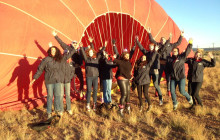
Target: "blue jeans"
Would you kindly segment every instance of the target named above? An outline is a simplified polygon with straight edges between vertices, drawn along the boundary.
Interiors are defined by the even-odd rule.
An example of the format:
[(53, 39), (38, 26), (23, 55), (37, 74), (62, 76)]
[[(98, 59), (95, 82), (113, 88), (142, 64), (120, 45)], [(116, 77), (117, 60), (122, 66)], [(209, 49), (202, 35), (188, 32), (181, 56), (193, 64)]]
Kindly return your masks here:
[(97, 96), (98, 82), (98, 77), (86, 77), (87, 88), (87, 92), (86, 97), (87, 103), (90, 103), (91, 94), (92, 90), (92, 85), (93, 87), (93, 102), (96, 103), (97, 101)]
[(184, 96), (185, 96), (188, 101), (190, 101), (190, 99), (191, 99), (189, 94), (185, 91), (185, 78), (182, 79), (178, 81), (171, 79), (171, 94), (173, 102), (173, 105), (176, 105), (177, 104), (176, 95), (175, 90), (176, 92), (176, 86), (178, 85), (180, 93)]
[(111, 98), (111, 91), (112, 83), (112, 79), (106, 79), (104, 80), (103, 81), (103, 91), (104, 99), (104, 103), (111, 103), (112, 99)]
[(71, 110), (71, 106), (70, 91), (70, 83), (61, 83), (61, 91), (60, 106), (60, 111), (63, 112), (64, 111), (63, 102), (64, 91), (65, 91), (66, 99), (67, 111), (70, 111)]
[(161, 101), (162, 97), (162, 93), (160, 87), (158, 83), (159, 74), (150, 74), (150, 78), (151, 76), (153, 81), (154, 87), (155, 87), (157, 92), (158, 92), (159, 98)]
[(48, 114), (52, 113), (52, 108), (53, 98), (53, 94), (54, 96), (54, 107), (55, 111), (59, 112), (60, 110), (60, 105), (61, 89), (61, 83), (57, 83), (53, 84), (48, 84), (46, 85), (47, 93), (47, 112)]

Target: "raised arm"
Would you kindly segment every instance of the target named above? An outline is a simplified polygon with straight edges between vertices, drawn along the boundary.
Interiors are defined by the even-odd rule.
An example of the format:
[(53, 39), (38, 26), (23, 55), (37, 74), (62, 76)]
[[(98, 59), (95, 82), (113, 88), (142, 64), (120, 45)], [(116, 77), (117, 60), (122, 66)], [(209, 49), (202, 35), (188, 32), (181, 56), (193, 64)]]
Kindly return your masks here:
[(66, 51), (68, 52), (64, 53), (63, 58), (63, 59), (68, 60), (70, 57), (71, 59), (71, 57), (76, 51), (74, 48), (72, 49)]
[(105, 41), (105, 45), (100, 49), (97, 55), (97, 59), (100, 59), (101, 58), (101, 54), (103, 54), (103, 52), (106, 48), (107, 44), (107, 41)]
[(208, 54), (211, 59), (211, 62), (206, 60), (203, 61), (204, 68), (205, 67), (215, 67), (216, 61), (214, 58), (213, 54), (210, 52)]
[(89, 40), (91, 48), (94, 49), (93, 38), (89, 37)]
[(148, 36), (149, 34), (149, 39), (151, 43), (157, 44), (157, 43), (154, 39), (151, 33), (151, 28), (149, 26), (147, 29)]
[(72, 48), (65, 43), (58, 37), (56, 32), (54, 30), (52, 33), (55, 38), (60, 45), (63, 49), (64, 50), (68, 49), (69, 50)]
[(185, 60), (187, 56), (188, 56), (192, 49), (192, 45), (193, 41), (191, 37), (188, 42), (190, 43), (187, 45), (186, 51), (180, 54), (180, 56), (184, 58)]
[(85, 63), (87, 60), (87, 56), (83, 47), (82, 48), (82, 43), (80, 43), (80, 49), (83, 59), (84, 57)]
[(47, 57), (43, 59), (38, 67), (37, 71), (33, 77), (34, 81), (33, 79), (33, 82), (39, 78), (43, 72), (45, 68), (47, 63), (47, 58), (49, 57)]
[(116, 56), (116, 58), (120, 58), (118, 57), (120, 56), (118, 50), (116, 46), (116, 42), (114, 38), (112, 41), (113, 47), (114, 52)]
[(129, 59), (131, 59), (135, 51), (136, 46), (134, 45), (131, 50), (130, 52)]
[(139, 41), (137, 36), (136, 38), (136, 42), (139, 48), (144, 55), (148, 55), (147, 54), (149, 51), (146, 50)]
[(185, 31), (181, 31), (181, 35), (179, 37), (177, 42), (171, 44), (173, 50), (174, 47), (175, 48), (181, 44), (184, 32)]

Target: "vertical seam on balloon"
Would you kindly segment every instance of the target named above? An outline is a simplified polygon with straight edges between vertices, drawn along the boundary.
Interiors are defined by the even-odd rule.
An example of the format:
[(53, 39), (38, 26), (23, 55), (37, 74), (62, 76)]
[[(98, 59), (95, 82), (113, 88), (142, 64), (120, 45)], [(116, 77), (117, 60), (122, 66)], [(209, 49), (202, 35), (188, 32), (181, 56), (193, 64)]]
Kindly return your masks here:
[(133, 30), (134, 22), (134, 18), (133, 18), (135, 14), (135, 0), (134, 1), (134, 8), (132, 20), (133, 20), (132, 23), (132, 31), (131, 36), (130, 49), (131, 49), (132, 44), (132, 40)]
[(60, 31), (50, 25), (39, 19), (25, 11), (10, 4), (0, 1), (0, 3), (4, 4), (13, 8), (29, 16), (43, 24), (53, 29), (54, 30), (55, 30), (67, 38), (67, 39), (72, 40), (72, 39)]
[(121, 0), (120, 0), (120, 4), (121, 16), (121, 33), (122, 43), (122, 47), (124, 50), (123, 39), (123, 33), (122, 20), (122, 7)]
[[(140, 42), (142, 42), (143, 37), (143, 33), (144, 33), (146, 24), (147, 24), (150, 13), (151, 9), (151, 0), (149, 0), (150, 2), (149, 10), (147, 19), (146, 20), (145, 24), (143, 28), (143, 31), (142, 33)], [(136, 62), (137, 58), (139, 54), (139, 48), (138, 51), (134, 62)], [(132, 71), (134, 67), (134, 66), (133, 64)]]
[(159, 34), (162, 30), (166, 24), (169, 18), (169, 15), (163, 25), (159, 31), (155, 37), (154, 35), (154, 39), (156, 39)]
[[(111, 28), (110, 19), (110, 15), (108, 5), (106, 0), (105, 1), (108, 12), (109, 18), (110, 31), (110, 36), (112, 41), (112, 35)], [(113, 47), (111, 47), (112, 49), (112, 53), (113, 51)]]
[[(87, 0), (87, 2), (92, 10), (95, 16), (96, 17), (97, 17), (95, 12), (89, 1), (90, 0)], [(100, 28), (98, 22), (97, 23), (98, 27), (101, 41), (102, 45), (103, 43), (103, 41), (102, 40)]]

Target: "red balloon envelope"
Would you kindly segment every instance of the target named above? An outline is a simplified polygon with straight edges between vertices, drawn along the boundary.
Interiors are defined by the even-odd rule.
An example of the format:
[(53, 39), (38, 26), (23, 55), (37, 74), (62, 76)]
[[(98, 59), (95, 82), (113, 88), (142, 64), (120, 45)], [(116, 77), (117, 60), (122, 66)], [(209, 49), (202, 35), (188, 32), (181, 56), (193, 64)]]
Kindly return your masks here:
[[(17, 1), (13, 0), (0, 0), (0, 18), (1, 22), (0, 27), (0, 57), (1, 61), (0, 65), (1, 69), (0, 76), (0, 110), (12, 109), (14, 110), (26, 107), (30, 109), (41, 105), (46, 102), (46, 95), (47, 95), (44, 83), (44, 76), (42, 75), (32, 87), (29, 84), (34, 74), (37, 70), (37, 68), (43, 58), (47, 55), (48, 44), (51, 40), (55, 46), (59, 46), (52, 35), (52, 31), (56, 30), (59, 36), (64, 42), (69, 43), (73, 40), (83, 41), (84, 46), (89, 45), (88, 38), (90, 35), (94, 40), (95, 49), (98, 50), (100, 46), (103, 46), (105, 41), (109, 41), (106, 50), (113, 55), (113, 50), (111, 44), (112, 38), (116, 39), (119, 52), (120, 54), (124, 48), (130, 49), (132, 47), (135, 35), (138, 35), (143, 46), (148, 49), (149, 39), (145, 29), (150, 26), (152, 30), (152, 34), (156, 41), (159, 41), (162, 36), (168, 38), (170, 33), (174, 34), (171, 42), (176, 42), (180, 34), (179, 28), (160, 6), (155, 0), (79, 0), (62, 0), (58, 1), (50, 0), (45, 0), (31, 1), (21, 0)], [(179, 47), (181, 52), (185, 49), (187, 45), (186, 39), (184, 39)], [(132, 62), (135, 62), (141, 54), (138, 49), (132, 59)]]

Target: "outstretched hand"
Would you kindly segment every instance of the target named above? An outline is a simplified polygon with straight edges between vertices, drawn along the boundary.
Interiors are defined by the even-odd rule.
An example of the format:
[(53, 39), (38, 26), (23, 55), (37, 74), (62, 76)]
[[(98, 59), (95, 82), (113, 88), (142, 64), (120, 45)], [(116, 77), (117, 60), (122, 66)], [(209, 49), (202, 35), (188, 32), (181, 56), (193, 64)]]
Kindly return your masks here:
[(193, 39), (191, 38), (189, 38), (189, 42), (188, 40), (189, 44), (193, 44)]
[(215, 56), (211, 53), (213, 52), (209, 52), (208, 54), (211, 59), (215, 58), (213, 57)]
[(184, 34), (184, 30), (181, 31), (181, 35), (183, 38)]
[(31, 84), (32, 86), (35, 81), (35, 79), (34, 79), (30, 82), (30, 86)]
[(88, 39), (91, 44), (93, 42), (93, 38), (92, 37), (88, 37), (90, 38)]
[(58, 33), (54, 30), (52, 33), (53, 36), (56, 36), (57, 34)]
[(169, 34), (170, 40), (172, 37), (172, 33)]
[(159, 50), (159, 46), (158, 43), (155, 47), (155, 51), (158, 51)]
[(151, 28), (149, 26), (147, 29), (147, 33), (151, 33)]
[(105, 45), (104, 45), (106, 48), (108, 41), (105, 41)]
[(52, 47), (53, 46), (52, 42), (49, 42), (48, 45), (50, 47)]

